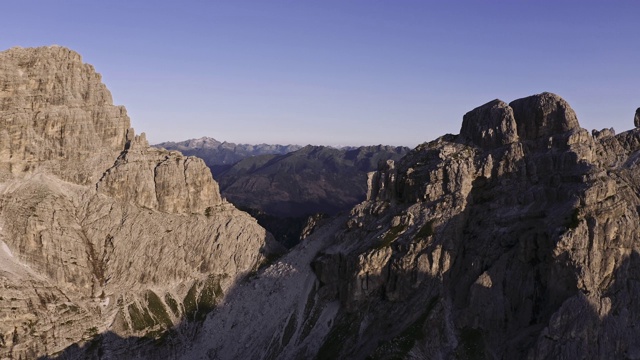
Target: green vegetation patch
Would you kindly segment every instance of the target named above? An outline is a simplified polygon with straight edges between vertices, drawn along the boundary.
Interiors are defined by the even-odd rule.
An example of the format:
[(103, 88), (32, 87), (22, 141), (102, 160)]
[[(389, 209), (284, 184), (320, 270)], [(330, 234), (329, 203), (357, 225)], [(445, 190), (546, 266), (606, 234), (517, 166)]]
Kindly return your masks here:
[(433, 225), (434, 221), (432, 220), (427, 222), (422, 226), (418, 232), (415, 237), (417, 239), (424, 239), (429, 237), (433, 235), (434, 233)]
[(168, 293), (166, 293), (164, 297), (165, 298), (165, 302), (172, 312), (176, 317), (180, 316), (179, 306), (176, 300)]
[(284, 330), (284, 332), (281, 343), (283, 348), (287, 346), (295, 332), (297, 325), (297, 320), (295, 312), (290, 316), (290, 317), (288, 322)]
[(134, 302), (128, 306), (128, 310), (132, 325), (133, 330), (138, 331), (153, 327), (157, 324), (150, 314), (147, 309), (140, 309)]
[(310, 291), (305, 308), (304, 313), (304, 319), (306, 319), (304, 324), (298, 341), (300, 342), (306, 338), (311, 332), (318, 320), (323, 310), (319, 303), (316, 302), (317, 290), (314, 284), (314, 288)]
[(482, 330), (470, 328), (462, 328), (460, 332), (460, 342), (457, 349), (458, 358), (472, 360), (481, 360), (486, 358), (485, 354), (484, 337)]
[(159, 323), (164, 325), (167, 328), (171, 327), (173, 324), (166, 310), (164, 305), (159, 297), (152, 291), (148, 290), (145, 294), (145, 299), (149, 310), (152, 315)]
[(223, 292), (220, 283), (220, 277), (211, 274), (208, 279), (201, 283), (195, 282), (186, 295), (184, 301), (184, 305), (185, 317), (190, 320), (201, 321), (205, 319), (207, 314), (213, 310), (217, 304), (218, 300), (222, 298)]
[(576, 229), (580, 223), (579, 212), (579, 208), (574, 208), (570, 216), (567, 220), (566, 223), (566, 227), (570, 229)]

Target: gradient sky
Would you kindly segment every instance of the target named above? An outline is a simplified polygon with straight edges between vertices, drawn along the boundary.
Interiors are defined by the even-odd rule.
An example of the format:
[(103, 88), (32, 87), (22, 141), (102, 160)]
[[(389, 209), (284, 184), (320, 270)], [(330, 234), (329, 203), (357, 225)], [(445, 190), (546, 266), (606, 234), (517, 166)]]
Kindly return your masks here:
[(270, 1), (178, 1), (3, 0), (0, 49), (58, 44), (80, 52), (84, 61), (93, 64), (114, 96), (115, 103), (126, 106), (137, 132), (146, 132), (150, 142), (177, 141), (205, 136), (237, 143), (263, 143), (345, 145), (385, 144), (414, 146), (447, 133), (458, 133), (464, 113), (493, 99), (512, 100), (545, 91), (553, 92), (565, 98), (576, 112), (582, 126), (590, 130), (612, 127), (618, 132), (633, 128), (633, 115), (640, 102), (640, 1), (378, 1), (374, 0)]

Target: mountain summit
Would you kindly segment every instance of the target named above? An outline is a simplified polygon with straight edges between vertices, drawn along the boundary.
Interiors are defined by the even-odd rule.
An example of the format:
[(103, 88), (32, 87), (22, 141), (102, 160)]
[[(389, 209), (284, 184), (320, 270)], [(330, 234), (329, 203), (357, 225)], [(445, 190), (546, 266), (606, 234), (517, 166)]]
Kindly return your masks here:
[[(640, 296), (640, 127), (617, 135), (612, 129), (589, 132), (581, 128), (573, 109), (556, 94), (542, 93), (507, 103), (496, 99), (463, 115), (460, 135), (449, 134), (417, 147), (398, 160), (380, 161), (376, 171), (368, 173), (366, 199), (330, 221), (278, 259), (273, 239), (250, 217), (223, 200), (203, 160), (148, 146), (144, 135), (135, 135), (124, 108), (112, 105), (110, 95), (91, 66), (83, 64), (78, 54), (62, 47), (30, 49), (13, 48), (0, 54), (0, 357), (200, 359), (459, 359), (640, 358), (640, 309), (635, 302)], [(326, 153), (320, 149), (307, 148), (302, 153)]]
[[(117, 337), (146, 337), (151, 340), (175, 325), (202, 318), (238, 278), (258, 267), (270, 253), (272, 238), (252, 218), (221, 199), (217, 184), (202, 159), (149, 147), (144, 135), (135, 135), (124, 107), (113, 105), (111, 95), (91, 65), (84, 64), (77, 53), (62, 47), (14, 48), (0, 53), (0, 318), (0, 358), (30, 358), (59, 352), (71, 346), (99, 346), (106, 334)], [(116, 348), (110, 350), (125, 353), (130, 347)]]

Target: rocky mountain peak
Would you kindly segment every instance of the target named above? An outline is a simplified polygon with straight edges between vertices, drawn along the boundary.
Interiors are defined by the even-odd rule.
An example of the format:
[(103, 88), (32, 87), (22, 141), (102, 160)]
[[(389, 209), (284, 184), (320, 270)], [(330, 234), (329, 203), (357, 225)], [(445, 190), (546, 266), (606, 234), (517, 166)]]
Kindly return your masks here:
[(83, 63), (80, 54), (63, 47), (53, 46), (36, 48), (13, 48), (0, 53), (0, 178), (41, 169), (52, 172), (64, 179), (79, 184), (88, 184), (96, 181), (109, 161), (124, 148), (126, 134), (130, 121), (124, 107), (113, 105), (111, 94), (101, 81), (101, 77), (91, 65)]
[(513, 110), (514, 116), (517, 124), (518, 134), (521, 140), (534, 140), (541, 137), (546, 137), (580, 128), (576, 114), (566, 101), (559, 96), (548, 92), (512, 101), (509, 105)]
[[(221, 199), (218, 186), (202, 159), (183, 155), (179, 152), (149, 147), (145, 134), (135, 135), (124, 107), (113, 105), (111, 95), (92, 66), (84, 63), (76, 52), (60, 47), (43, 47), (32, 49), (14, 48), (0, 53), (0, 319), (0, 358), (36, 358), (90, 343), (95, 347), (105, 332), (105, 344), (117, 337), (146, 336), (150, 339), (178, 324), (204, 317), (238, 279), (259, 266), (275, 248), (271, 237), (253, 218)], [(120, 351), (119, 346), (106, 346), (112, 351)], [(70, 358), (92, 358), (84, 354)]]
[(472, 110), (464, 115), (460, 134), (463, 138), (468, 139), (474, 144), (482, 148), (490, 149), (518, 141), (517, 127), (513, 112), (510, 106), (501, 100), (496, 99)]
[(635, 113), (634, 122), (635, 127), (640, 127), (640, 108), (638, 108)]
[(516, 100), (508, 104), (498, 99), (489, 102), (470, 111), (464, 115), (460, 134), (463, 139), (483, 149), (489, 150), (500, 146), (517, 142), (521, 140), (533, 140), (563, 133), (571, 130), (580, 128), (576, 115), (567, 102), (559, 96), (551, 93), (547, 92)]

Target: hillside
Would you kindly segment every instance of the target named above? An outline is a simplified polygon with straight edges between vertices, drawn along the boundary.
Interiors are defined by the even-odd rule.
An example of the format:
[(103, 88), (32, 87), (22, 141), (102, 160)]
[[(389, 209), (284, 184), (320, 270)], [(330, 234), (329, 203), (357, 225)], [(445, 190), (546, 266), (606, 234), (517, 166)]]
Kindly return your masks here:
[(317, 213), (335, 214), (340, 211), (347, 210), (365, 198), (367, 173), (376, 170), (380, 160), (397, 160), (407, 152), (408, 148), (385, 146), (371, 146), (345, 150), (328, 147), (309, 145), (297, 151), (284, 155), (265, 155), (244, 159), (222, 173), (218, 177), (223, 195), (230, 201), (238, 206), (260, 210), (276, 216), (307, 216)]
[(278, 155), (286, 154), (290, 152), (298, 150), (303, 147), (296, 145), (280, 145), (260, 144), (256, 145), (246, 144), (238, 144), (227, 142), (221, 142), (215, 139), (207, 137), (203, 137), (198, 139), (192, 139), (179, 142), (164, 142), (153, 146), (170, 150), (176, 150), (188, 156), (195, 156), (203, 159), (212, 172), (215, 178), (223, 171), (227, 169), (237, 162), (249, 157), (261, 155), (269, 155), (273, 154)]
[[(149, 146), (143, 133), (136, 136), (124, 107), (115, 105), (99, 74), (75, 52), (58, 46), (30, 49), (14, 48), (0, 53), (0, 320), (0, 358), (83, 359), (580, 359), (639, 358), (640, 288), (640, 109), (636, 110), (633, 129), (616, 135), (612, 128), (589, 132), (581, 127), (573, 108), (557, 94), (543, 93), (512, 101), (493, 100), (464, 114), (459, 135), (448, 134), (405, 153), (402, 148), (377, 147), (340, 150), (311, 146), (283, 155), (256, 156), (236, 164), (222, 185), (256, 207), (266, 199), (281, 201), (275, 209), (332, 210), (334, 206), (350, 206), (286, 253), (254, 219), (225, 201), (204, 160)], [(363, 179), (364, 199), (352, 198), (351, 182), (374, 167)], [(251, 191), (264, 197), (252, 204)]]
[[(576, 115), (565, 101), (554, 94), (543, 93), (509, 103), (494, 100), (465, 114), (460, 135), (447, 135), (418, 147), (398, 162), (391, 161), (371, 178), (367, 200), (353, 208), (349, 217), (337, 219), (248, 283), (235, 289), (226, 300), (225, 306), (208, 318), (185, 358), (207, 355), (220, 358), (414, 359), (553, 358), (636, 358), (640, 311), (633, 301), (640, 295), (634, 279), (638, 277), (640, 178), (640, 128), (616, 135), (611, 128), (590, 133), (580, 127)], [(262, 304), (279, 304), (265, 309)]]
[(338, 149), (329, 147), (309, 145), (299, 150), (283, 155), (265, 155), (245, 158), (219, 174), (217, 178), (220, 183), (222, 195), (235, 205), (253, 215), (262, 226), (272, 233), (279, 242), (289, 248), (295, 245), (325, 219), (338, 213), (347, 211), (356, 204), (364, 200), (366, 195), (367, 173), (377, 170), (379, 164), (391, 160), (398, 160), (408, 152), (408, 148), (377, 145)]
[(137, 346), (144, 346), (177, 324), (187, 324), (203, 317), (224, 295), (236, 281), (257, 268), (278, 249), (271, 236), (250, 217), (223, 200), (208, 168), (201, 159), (149, 147), (144, 135), (135, 135), (124, 107), (113, 105), (111, 95), (92, 66), (82, 62), (80, 55), (65, 48), (55, 46), (38, 48), (14, 48), (0, 53), (0, 316), (0, 358), (31, 359), (82, 346), (124, 351), (101, 334), (141, 338)]

